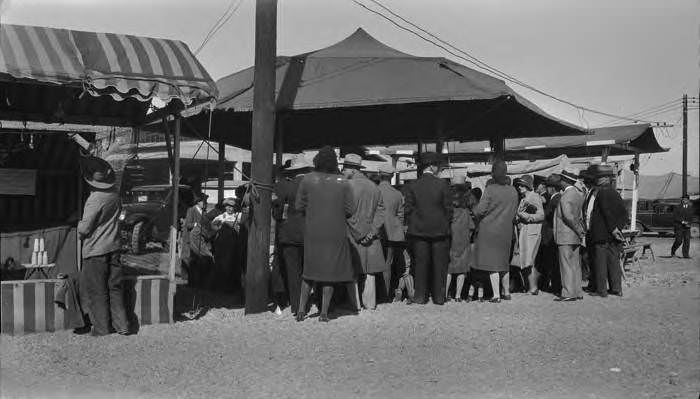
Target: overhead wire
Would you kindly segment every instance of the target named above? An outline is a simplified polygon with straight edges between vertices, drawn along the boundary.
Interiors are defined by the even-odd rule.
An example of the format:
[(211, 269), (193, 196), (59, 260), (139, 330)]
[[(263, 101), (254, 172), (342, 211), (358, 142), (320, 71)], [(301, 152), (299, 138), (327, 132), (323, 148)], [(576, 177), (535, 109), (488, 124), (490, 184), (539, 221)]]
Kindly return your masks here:
[(377, 15), (391, 23), (397, 27), (410, 33), (460, 59), (470, 63), (483, 70), (490, 72), (503, 79), (544, 96), (575, 108), (596, 114), (618, 119), (623, 119), (635, 122), (643, 122), (653, 124), (658, 124), (661, 122), (656, 121), (628, 118), (624, 116), (613, 114), (576, 104), (570, 101), (548, 93), (516, 78), (482, 61), (474, 56), (454, 45), (444, 40), (420, 26), (410, 21), (406, 18), (398, 14), (377, 0), (369, 0), (373, 3), (380, 7), (405, 23), (421, 31), (435, 40), (432, 40), (409, 28), (404, 26), (382, 12), (367, 6), (359, 0), (351, 0), (352, 2), (370, 12)]
[(223, 14), (219, 18), (216, 22), (210, 29), (205, 37), (199, 47), (195, 50), (194, 55), (198, 55), (210, 41), (220, 30), (231, 18), (235, 14), (242, 4), (244, 0), (239, 0), (236, 2), (232, 0), (229, 6)]

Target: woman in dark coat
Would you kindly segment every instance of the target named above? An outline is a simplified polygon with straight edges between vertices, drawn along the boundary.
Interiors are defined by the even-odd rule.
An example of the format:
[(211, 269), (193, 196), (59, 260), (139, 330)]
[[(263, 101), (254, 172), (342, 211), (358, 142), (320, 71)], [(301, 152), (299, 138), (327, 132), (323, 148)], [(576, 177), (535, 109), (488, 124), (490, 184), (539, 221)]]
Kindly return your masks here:
[(452, 275), (456, 275), (455, 301), (461, 302), (461, 295), (466, 275), (470, 269), (471, 253), (472, 246), (470, 240), (474, 229), (474, 225), (472, 211), (469, 202), (470, 195), (465, 176), (458, 176), (452, 179), (453, 213), (451, 227), (450, 258), (446, 283), (446, 292), (449, 292), (452, 279)]
[(475, 215), (479, 222), (479, 230), (476, 242), (476, 260), (474, 268), (489, 273), (493, 294), (492, 302), (496, 303), (500, 302), (499, 273), (503, 274), (501, 280), (504, 289), (503, 298), (509, 301), (510, 297), (509, 288), (509, 267), (515, 219), (519, 202), (515, 188), (509, 185), (510, 179), (506, 176), (507, 170), (505, 162), (497, 160), (492, 167), (493, 182), (486, 187), (479, 203), (475, 210)]
[(319, 321), (328, 322), (328, 310), (333, 291), (332, 283), (343, 282), (353, 282), (356, 278), (356, 273), (352, 266), (350, 245), (346, 221), (354, 212), (354, 204), (349, 183), (339, 174), (335, 151), (329, 147), (323, 147), (314, 159), (315, 171), (304, 176), (300, 184), (295, 203), (296, 209), (303, 214), (305, 219), (304, 232), (304, 261), (300, 302), (296, 318), (297, 322), (304, 319), (312, 281), (320, 283), (322, 287), (322, 303)]

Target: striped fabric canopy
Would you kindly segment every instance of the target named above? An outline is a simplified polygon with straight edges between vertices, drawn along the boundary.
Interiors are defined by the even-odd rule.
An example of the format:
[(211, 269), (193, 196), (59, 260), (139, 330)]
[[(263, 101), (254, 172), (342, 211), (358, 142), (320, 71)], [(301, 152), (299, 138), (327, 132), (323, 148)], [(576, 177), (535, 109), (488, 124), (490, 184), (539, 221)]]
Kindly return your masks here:
[(108, 33), (87, 32), (32, 26), (1, 24), (0, 29), (0, 80), (26, 79), (57, 84), (82, 86), (87, 92), (95, 96), (108, 95), (119, 101), (130, 97), (144, 102), (156, 97), (165, 102), (177, 98), (187, 105), (196, 100), (204, 100), (217, 97), (217, 88), (209, 75), (183, 42), (178, 41)]

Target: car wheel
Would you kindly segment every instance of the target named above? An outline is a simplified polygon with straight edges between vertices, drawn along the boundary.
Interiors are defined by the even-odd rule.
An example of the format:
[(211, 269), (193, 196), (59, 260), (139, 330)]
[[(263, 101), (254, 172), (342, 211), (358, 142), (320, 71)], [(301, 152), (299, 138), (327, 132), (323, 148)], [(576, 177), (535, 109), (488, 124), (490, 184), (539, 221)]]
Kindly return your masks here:
[(638, 220), (636, 223), (636, 230), (640, 232), (644, 232), (647, 231), (647, 230), (643, 224), (643, 223), (640, 222)]
[(700, 224), (698, 223), (693, 223), (692, 225), (691, 223), (690, 232), (691, 238), (700, 238)]
[(138, 254), (142, 253), (145, 248), (146, 239), (147, 233), (146, 225), (144, 221), (140, 221), (134, 225), (131, 236), (131, 254)]

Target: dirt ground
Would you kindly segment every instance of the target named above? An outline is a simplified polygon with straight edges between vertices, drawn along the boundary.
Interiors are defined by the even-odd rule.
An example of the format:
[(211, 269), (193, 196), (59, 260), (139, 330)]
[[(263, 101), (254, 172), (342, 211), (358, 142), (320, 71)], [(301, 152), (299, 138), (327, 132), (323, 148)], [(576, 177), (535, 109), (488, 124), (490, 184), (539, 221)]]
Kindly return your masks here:
[(499, 304), (451, 302), (444, 306), (392, 304), (382, 305), (375, 311), (338, 317), (327, 324), (318, 323), (315, 316), (297, 324), (287, 310), (280, 317), (273, 313), (244, 317), (242, 309), (212, 308), (197, 320), (142, 327), (137, 336), (79, 337), (69, 331), (14, 337), (2, 336), (0, 387), (2, 397), (117, 397), (140, 398), (299, 397), (338, 398), (361, 397), (411, 398), (430, 397), (521, 398), (698, 398), (700, 379), (699, 323), (700, 241), (692, 242), (693, 260), (667, 258), (671, 239), (644, 239), (652, 241), (658, 260), (641, 259), (642, 273), (635, 267), (628, 274), (623, 297), (589, 298), (573, 303), (555, 303), (551, 294), (535, 296), (514, 293), (512, 301)]

